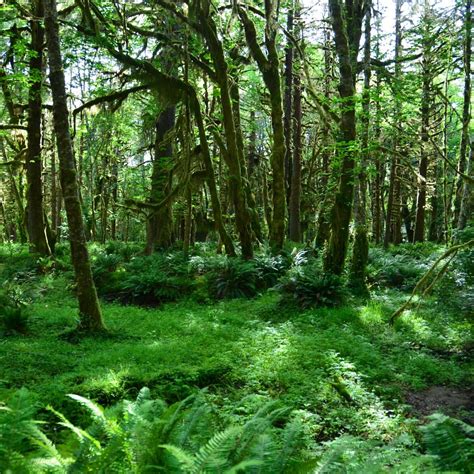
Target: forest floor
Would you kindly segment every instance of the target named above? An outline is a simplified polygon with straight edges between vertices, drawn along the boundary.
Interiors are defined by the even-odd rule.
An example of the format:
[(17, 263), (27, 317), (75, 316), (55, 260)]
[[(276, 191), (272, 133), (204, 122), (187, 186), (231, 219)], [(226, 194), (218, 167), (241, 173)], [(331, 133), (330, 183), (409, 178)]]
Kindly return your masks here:
[(152, 309), (103, 303), (103, 311), (109, 334), (100, 338), (86, 337), (73, 341), (64, 340), (61, 335), (76, 324), (76, 302), (66, 289), (65, 279), (43, 280), (42, 296), (31, 307), (30, 328), (27, 334), (0, 339), (1, 393), (24, 386), (36, 393), (40, 403), (70, 413), (76, 409), (66, 393), (80, 394), (107, 405), (124, 398), (133, 399), (143, 386), (147, 386), (159, 397), (172, 402), (183, 398), (198, 388), (207, 388), (221, 410), (228, 410), (246, 396), (253, 394), (261, 398), (277, 398), (291, 407), (308, 411), (316, 416), (317, 440), (327, 440), (344, 433), (392, 438), (415, 419), (440, 409), (472, 422), (473, 364), (472, 326), (468, 318), (440, 311), (433, 305), (425, 304), (416, 312), (407, 312), (393, 328), (387, 324), (388, 316), (405, 295), (393, 290), (374, 295), (369, 303), (354, 304), (336, 309), (282, 310), (271, 292), (254, 299), (223, 301), (208, 306), (191, 302), (179, 302)]
[[(407, 247), (388, 253), (378, 248), (371, 250), (369, 277), (371, 283), (370, 300), (347, 294), (339, 306), (306, 308), (285, 304), (279, 285), (259, 291), (248, 285), (248, 261), (228, 267), (224, 257), (197, 255), (193, 264), (200, 270), (189, 270), (190, 263), (173, 253), (151, 257), (129, 256), (126, 262), (98, 247), (92, 248), (94, 271), (103, 298), (101, 302), (107, 333), (91, 336), (76, 334), (77, 304), (74, 294), (72, 272), (66, 260), (32, 259), (26, 251), (0, 250), (0, 278), (4, 281), (2, 291), (20, 306), (25, 304), (26, 325), (21, 329), (21, 318), (12, 320), (21, 330), (6, 330), (6, 312), (2, 311), (4, 329), (0, 328), (0, 402), (11, 403), (21, 387), (28, 389), (28, 398), (34, 400), (43, 433), (69, 453), (67, 430), (58, 427), (58, 417), (63, 415), (77, 426), (87, 428), (91, 422), (90, 413), (67, 394), (77, 394), (105, 407), (113, 407), (123, 400), (135, 400), (143, 387), (149, 387), (151, 397), (171, 405), (201, 391), (212, 413), (214, 429), (243, 425), (266, 404), (275, 401), (300, 419), (305, 436), (295, 445), (303, 459), (326, 459), (330, 466), (353, 465), (347, 472), (366, 472), (370, 465), (375, 473), (396, 466), (395, 472), (425, 472), (433, 458), (426, 455), (423, 426), (430, 426), (432, 413), (440, 412), (469, 424), (474, 424), (474, 334), (472, 322), (472, 287), (463, 283), (472, 259), (462, 260), (437, 292), (412, 306), (391, 327), (389, 317), (408, 297), (414, 282), (428, 265), (425, 255), (435, 259), (442, 247)], [(207, 265), (227, 269), (223, 276), (237, 286), (221, 286), (227, 290), (254, 290), (254, 297), (217, 300), (211, 294), (212, 273), (200, 274)], [(118, 288), (132, 288), (148, 305), (150, 296), (176, 299), (172, 302), (145, 307), (132, 304), (110, 301)], [(460, 453), (453, 462), (453, 442), (469, 451), (468, 442), (454, 437), (445, 449), (445, 466), (467, 466), (471, 463)], [(263, 260), (267, 277), (273, 275), (273, 256)], [(291, 257), (292, 265), (299, 265), (300, 253)], [(289, 269), (281, 276), (299, 274)], [(437, 441), (436, 454), (444, 445)], [(174, 273), (160, 274), (170, 267)], [(309, 264), (319, 268), (317, 259)], [(312, 286), (313, 279), (303, 281)], [(0, 449), (2, 425), (0, 418)]]

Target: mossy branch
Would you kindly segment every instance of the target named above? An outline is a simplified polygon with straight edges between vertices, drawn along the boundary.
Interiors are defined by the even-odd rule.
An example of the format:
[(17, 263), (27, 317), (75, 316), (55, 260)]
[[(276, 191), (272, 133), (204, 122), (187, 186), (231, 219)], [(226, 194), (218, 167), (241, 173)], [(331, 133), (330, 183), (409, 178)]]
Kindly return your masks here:
[(147, 89), (150, 86), (146, 85), (141, 85), (120, 91), (116, 91), (112, 93), (103, 96), (97, 97), (85, 103), (73, 111), (73, 116), (75, 116), (82, 111), (86, 109), (105, 102), (123, 101), (129, 95), (133, 93)]
[[(431, 289), (437, 281), (439, 281), (446, 272), (448, 268), (449, 264), (459, 251), (467, 249), (474, 245), (474, 239), (471, 240), (454, 246), (449, 249), (436, 260), (430, 268), (417, 283), (409, 299), (398, 309), (390, 317), (389, 323), (393, 325), (397, 318), (401, 316), (406, 309), (410, 306), (413, 299), (418, 293), (422, 292), (421, 296), (426, 295)], [(449, 257), (449, 259), (441, 269), (434, 277), (430, 283), (430, 278), (434, 275), (439, 264)]]

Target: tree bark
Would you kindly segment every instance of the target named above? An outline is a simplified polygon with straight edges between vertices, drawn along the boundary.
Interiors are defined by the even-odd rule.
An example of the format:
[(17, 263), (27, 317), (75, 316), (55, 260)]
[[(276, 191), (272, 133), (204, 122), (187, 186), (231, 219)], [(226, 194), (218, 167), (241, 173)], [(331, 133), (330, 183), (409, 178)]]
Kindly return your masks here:
[[(285, 177), (288, 202), (290, 207), (291, 194), (292, 154), (292, 126), (293, 104), (293, 95), (294, 91), (293, 86), (293, 72), (294, 50), (292, 42), (288, 39), (286, 48), (285, 49), (285, 66), (284, 77), (285, 81), (284, 98), (284, 117), (285, 149)], [(292, 0), (287, 13), (287, 31), (291, 34), (293, 34), (294, 15), (294, 6)]]
[(45, 23), (50, 71), (49, 75), (53, 100), (53, 108), (54, 128), (57, 140), (57, 145), (60, 168), (60, 178), (68, 221), (71, 256), (77, 283), (77, 294), (79, 305), (79, 314), (80, 318), (79, 329), (87, 331), (105, 330), (96, 290), (93, 280), (89, 256), (87, 248), (82, 217), (75, 166), (69, 129), (66, 88), (60, 48), (56, 0), (44, 0)]
[(413, 240), (415, 242), (423, 242), (425, 238), (425, 213), (427, 189), (426, 184), (429, 160), (429, 156), (428, 152), (431, 104), (432, 73), (431, 68), (432, 57), (430, 34), (433, 34), (428, 30), (429, 22), (428, 16), (431, 15), (429, 4), (425, 1), (425, 9), (422, 22), (424, 23), (422, 43), (423, 43), (422, 76), (421, 122), (421, 153), (418, 172), (418, 182), (416, 204), (416, 211)]
[[(470, 108), (471, 98), (471, 67), (472, 45), (472, 0), (466, 0), (466, 6), (464, 24), (465, 31), (464, 46), (464, 87), (463, 110), (462, 134), (461, 138), (459, 164), (458, 168), (460, 172), (464, 172), (466, 160), (467, 149), (469, 145), (469, 128), (471, 116)], [(460, 208), (459, 209), (457, 221), (457, 228), (461, 230), (466, 226), (469, 216), (469, 210), (472, 210), (469, 194), (472, 186), (469, 182), (463, 182), (461, 175), (459, 175), (458, 182), (456, 187), (455, 218), (456, 220), (456, 207)], [(472, 173), (472, 154), (473, 142), (471, 140), (468, 167), (468, 172)], [(456, 206), (456, 202), (460, 203)]]
[[(291, 162), (291, 180), (289, 206), (289, 239), (295, 242), (301, 242), (301, 191), (302, 145), (302, 91), (300, 71), (296, 69), (294, 77), (293, 92), (294, 96), (293, 105), (293, 154)], [(300, 10), (297, 4), (296, 17), (299, 21)], [(299, 24), (297, 29), (299, 30)]]
[(354, 215), (355, 219), (355, 232), (352, 257), (351, 272), (351, 282), (354, 287), (365, 293), (367, 292), (366, 283), (366, 270), (369, 246), (367, 234), (367, 218), (366, 214), (367, 202), (367, 178), (365, 169), (370, 161), (369, 145), (370, 127), (370, 108), (371, 96), (370, 92), (371, 72), (370, 58), (371, 54), (371, 6), (369, 5), (365, 19), (364, 69), (364, 85), (362, 97), (362, 126), (361, 149), (362, 154), (357, 184)]
[(274, 1), (268, 0), (265, 4), (265, 15), (266, 19), (265, 36), (266, 56), (258, 44), (256, 28), (243, 8), (239, 8), (239, 13), (244, 29), (248, 47), (262, 75), (263, 80), (270, 95), (271, 115), (273, 138), (271, 158), (272, 176), (272, 191), (273, 211), (270, 232), (270, 244), (275, 251), (279, 251), (283, 246), (285, 234), (286, 200), (285, 173), (285, 156), (286, 150), (283, 117), (283, 108), (279, 58), (276, 40), (277, 32)]
[[(398, 131), (396, 131), (393, 146), (394, 152), (391, 158), (389, 189), (386, 218), (384, 241), (384, 246), (388, 247), (389, 243), (399, 244), (402, 240), (401, 231), (401, 197), (400, 166), (398, 152)], [(399, 61), (401, 53), (402, 40), (401, 31), (401, 11), (403, 0), (396, 0), (395, 37), (395, 76), (394, 80), (395, 94), (395, 122), (399, 122), (399, 112), (401, 105), (397, 85), (399, 84), (401, 73), (401, 65)]]
[(250, 212), (249, 212), (243, 180), (239, 155), (237, 134), (233, 111), (228, 72), (228, 66), (224, 54), (223, 47), (218, 35), (216, 26), (209, 13), (209, 2), (205, 1), (195, 13), (199, 30), (206, 42), (214, 65), (216, 76), (216, 81), (220, 89), (220, 97), (223, 116), (223, 123), (227, 146), (226, 163), (229, 169), (229, 188), (235, 211), (235, 221), (240, 240), (242, 256), (250, 260), (253, 256), (253, 244)]
[(355, 82), (355, 69), (360, 41), (362, 22), (365, 12), (364, 5), (357, 1), (345, 4), (346, 12), (342, 11), (340, 0), (330, 0), (329, 4), (333, 27), (336, 50), (339, 60), (339, 92), (341, 100), (341, 116), (339, 126), (340, 140), (338, 147), (341, 172), (331, 217), (331, 234), (325, 258), (324, 266), (326, 271), (339, 276), (343, 271), (347, 249), (354, 191), (354, 170), (356, 159), (356, 130), (355, 97), (356, 93)]
[[(156, 123), (156, 133), (153, 163), (151, 181), (151, 189), (149, 199), (149, 203), (158, 203), (170, 192), (169, 177), (173, 152), (171, 142), (168, 135), (175, 126), (175, 106), (170, 106), (160, 114)], [(153, 213), (149, 218), (147, 224), (146, 246), (145, 253), (149, 256), (156, 248), (163, 249), (168, 248), (172, 242), (172, 201)]]
[(47, 238), (45, 228), (43, 205), (41, 149), (42, 93), (44, 28), (41, 23), (43, 15), (43, 7), (42, 0), (32, 0), (32, 7), (35, 17), (30, 23), (31, 33), (31, 49), (33, 53), (30, 58), (30, 78), (31, 84), (29, 90), (27, 135), (28, 133), (28, 147), (26, 155), (27, 199), (27, 226), (30, 246), (32, 251), (41, 255), (50, 255), (51, 251)]

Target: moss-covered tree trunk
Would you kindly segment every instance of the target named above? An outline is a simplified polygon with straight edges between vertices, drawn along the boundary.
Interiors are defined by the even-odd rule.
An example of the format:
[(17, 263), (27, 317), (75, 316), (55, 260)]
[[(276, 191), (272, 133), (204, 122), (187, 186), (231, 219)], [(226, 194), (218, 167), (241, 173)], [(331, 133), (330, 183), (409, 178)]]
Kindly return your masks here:
[(210, 6), (208, 0), (201, 5), (195, 5), (196, 9), (194, 13), (197, 28), (206, 41), (211, 56), (215, 71), (215, 79), (220, 91), (220, 98), (226, 145), (226, 153), (224, 154), (229, 171), (229, 189), (235, 212), (235, 222), (240, 241), (243, 258), (249, 259), (253, 257), (253, 246), (251, 218), (246, 197), (245, 185), (243, 177), (235, 119), (232, 103), (227, 63), (225, 57), (222, 43), (218, 35), (216, 25), (210, 15)]
[[(393, 142), (393, 152), (391, 160), (389, 179), (389, 188), (385, 226), (384, 245), (386, 248), (391, 243), (398, 244), (402, 241), (401, 228), (401, 184), (400, 177), (401, 171), (399, 155), (399, 137), (400, 132), (397, 129)], [(402, 47), (401, 12), (403, 0), (396, 0), (395, 29), (395, 53), (394, 57), (395, 63), (394, 93), (395, 103), (395, 124), (400, 123), (400, 116), (401, 106), (399, 86), (401, 78), (401, 66), (399, 61), (401, 53)]]
[[(291, 163), (291, 180), (289, 206), (289, 239), (296, 242), (301, 242), (301, 189), (302, 185), (301, 181), (302, 163), (302, 91), (300, 71), (295, 67), (293, 102), (293, 151)], [(299, 16), (299, 10), (297, 10), (297, 19)]]
[(90, 261), (86, 243), (76, 173), (69, 127), (66, 90), (64, 73), (60, 50), (59, 31), (57, 16), (56, 0), (44, 0), (45, 20), (49, 65), (49, 74), (53, 103), (54, 130), (55, 130), (60, 168), (60, 178), (68, 222), (71, 251), (71, 256), (77, 284), (77, 296), (79, 304), (80, 330), (93, 331), (104, 330), (104, 325), (96, 290), (92, 276)]
[[(292, 42), (288, 38), (285, 50), (284, 91), (284, 111), (285, 151), (285, 176), (286, 182), (288, 203), (290, 208), (291, 191), (292, 157), (292, 134), (293, 98), (293, 75), (294, 47)], [(287, 16), (287, 24), (286, 28), (289, 34), (293, 34), (294, 18), (294, 1), (292, 0), (289, 5)], [(291, 233), (291, 210), (289, 216), (289, 233)]]
[[(459, 156), (459, 161), (458, 170), (463, 173), (465, 168), (472, 175), (474, 165), (472, 164), (473, 154), (473, 146), (474, 140), (469, 141), (469, 127), (471, 119), (471, 96), (472, 92), (471, 79), (472, 36), (472, 0), (466, 0), (465, 8), (464, 29), (464, 85), (462, 127), (462, 132)], [(455, 209), (455, 225), (461, 230), (465, 227), (472, 211), (472, 184), (464, 180), (459, 175), (456, 187)], [(470, 144), (470, 149), (468, 162), (466, 167), (466, 155)], [(456, 214), (458, 208), (458, 217)]]
[[(379, 149), (372, 154), (375, 166), (375, 175), (372, 182), (373, 184), (371, 189), (372, 193), (371, 197), (372, 217), (372, 237), (376, 244), (380, 244), (383, 233), (383, 184), (385, 176), (385, 166)], [(381, 123), (382, 119), (381, 104), (382, 82), (380, 71), (377, 68), (375, 82), (375, 109), (374, 132), (374, 141), (377, 145), (381, 143), (381, 136), (382, 132)], [(380, 26), (381, 21), (378, 18), (376, 23), (377, 33), (377, 37), (375, 47), (375, 51), (376, 59), (380, 60)]]
[(41, 255), (49, 255), (51, 251), (48, 243), (44, 218), (42, 182), (41, 138), (42, 114), (42, 96), (41, 98), (43, 72), (42, 68), (43, 62), (44, 30), (42, 25), (43, 9), (42, 0), (32, 0), (32, 7), (35, 17), (30, 23), (31, 33), (31, 52), (29, 68), (30, 81), (28, 108), (28, 147), (26, 157), (27, 194), (27, 226), (30, 246), (32, 251)]
[(270, 0), (265, 3), (265, 16), (266, 20), (265, 37), (266, 56), (258, 43), (257, 34), (255, 26), (248, 16), (246, 11), (242, 7), (238, 10), (245, 32), (248, 47), (261, 73), (270, 96), (272, 132), (273, 143), (271, 157), (272, 179), (272, 195), (273, 211), (270, 229), (270, 244), (274, 250), (279, 251), (283, 246), (285, 235), (286, 201), (285, 170), (285, 155), (286, 151), (283, 114), (283, 105), (280, 68), (277, 40), (277, 33), (276, 2)]
[(370, 117), (370, 108), (371, 96), (370, 92), (371, 72), (370, 58), (371, 56), (371, 10), (369, 6), (366, 14), (365, 23), (364, 66), (364, 85), (362, 97), (362, 113), (361, 122), (362, 126), (361, 149), (361, 160), (356, 191), (356, 197), (354, 203), (354, 210), (355, 230), (351, 268), (351, 283), (358, 290), (364, 293), (367, 293), (366, 282), (366, 269), (369, 249), (366, 211), (367, 207), (367, 183), (366, 168), (371, 159), (369, 149), (370, 127), (371, 122)]
[(245, 159), (245, 150), (241, 120), (240, 110), (239, 75), (233, 75), (230, 86), (230, 92), (232, 100), (234, 117), (238, 148), (239, 160), (241, 167), (241, 174), (245, 189), (247, 204), (251, 218), (251, 224), (253, 232), (257, 240), (261, 242), (263, 240), (260, 220), (256, 208), (255, 196), (250, 185), (248, 168), (247, 164), (248, 160)]
[(206, 172), (206, 179), (209, 190), (216, 229), (218, 232), (220, 240), (224, 245), (227, 255), (231, 256), (235, 256), (235, 251), (233, 243), (225, 227), (224, 221), (222, 213), (222, 209), (214, 173), (214, 169), (209, 149), (206, 133), (199, 102), (194, 92), (194, 94), (189, 98), (191, 110), (192, 109), (197, 123), (199, 134), (202, 155)]
[[(320, 186), (322, 199), (318, 209), (318, 214), (316, 226), (316, 236), (314, 242), (316, 247), (322, 249), (330, 237), (330, 212), (333, 202), (334, 189), (330, 180), (330, 171), (333, 154), (333, 145), (331, 141), (329, 124), (325, 122), (322, 135), (322, 175), (320, 181)], [(333, 68), (333, 60), (331, 32), (329, 28), (325, 28), (324, 35), (324, 97), (328, 104), (332, 100), (331, 90), (331, 80)]]
[(325, 257), (324, 266), (326, 271), (338, 275), (342, 273), (347, 252), (348, 241), (354, 191), (354, 171), (357, 155), (355, 101), (356, 97), (355, 78), (355, 70), (361, 34), (362, 19), (365, 13), (364, 3), (359, 1), (345, 3), (344, 12), (340, 0), (330, 0), (329, 4), (336, 48), (339, 61), (339, 91), (341, 102), (341, 115), (339, 125), (338, 160), (340, 160), (340, 178), (331, 217), (331, 234)]
[[(171, 191), (169, 184), (171, 168), (172, 168), (172, 143), (169, 136), (175, 125), (175, 106), (170, 106), (160, 113), (156, 123), (156, 131), (151, 181), (151, 187), (149, 199), (149, 204), (156, 204), (165, 198), (167, 193)], [(146, 242), (145, 253), (149, 255), (157, 248), (160, 249), (168, 248), (172, 242), (172, 230), (173, 226), (172, 211), (172, 200), (152, 213), (147, 221)]]

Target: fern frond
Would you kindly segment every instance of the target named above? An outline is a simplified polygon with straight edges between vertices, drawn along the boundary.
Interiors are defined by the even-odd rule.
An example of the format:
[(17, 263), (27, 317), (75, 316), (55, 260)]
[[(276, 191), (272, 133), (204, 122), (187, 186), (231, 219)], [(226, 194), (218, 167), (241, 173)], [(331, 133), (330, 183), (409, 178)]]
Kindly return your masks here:
[(91, 442), (93, 446), (97, 449), (101, 450), (101, 443), (97, 439), (92, 436), (86, 431), (76, 426), (72, 423), (62, 414), (54, 409), (50, 406), (47, 406), (47, 410), (51, 411), (54, 414), (61, 420), (58, 424), (67, 428), (72, 431), (81, 442), (85, 440), (85, 439)]
[(279, 457), (277, 458), (275, 466), (278, 470), (274, 472), (285, 472), (292, 460), (292, 458), (299, 446), (303, 428), (301, 420), (299, 417), (295, 417), (292, 421), (286, 424), (283, 433), (283, 445)]
[(188, 453), (183, 449), (177, 446), (166, 444), (158, 446), (164, 449), (169, 453), (176, 459), (178, 463), (184, 470), (184, 472), (192, 472), (195, 467), (195, 457)]
[(89, 410), (91, 414), (95, 419), (100, 420), (105, 420), (104, 410), (99, 405), (88, 399), (79, 395), (73, 394), (68, 394), (68, 397), (78, 402)]
[(461, 421), (441, 414), (434, 414), (429, 417), (432, 421), (422, 429), (424, 436), (424, 442), (429, 453), (436, 456), (436, 462), (441, 470), (452, 470), (461, 472), (472, 473), (474, 464), (474, 427), (467, 424)]
[(225, 471), (225, 474), (236, 474), (249, 471), (249, 468), (255, 468), (253, 467), (263, 466), (263, 461), (250, 459), (251, 460), (245, 460), (230, 468)]
[(192, 473), (197, 474), (207, 470), (217, 470), (225, 468), (230, 454), (235, 445), (236, 438), (242, 433), (242, 427), (231, 426), (224, 430), (217, 433), (202, 447), (200, 449), (196, 455), (196, 461)]
[[(195, 398), (193, 403), (189, 410), (185, 415), (181, 426), (175, 437), (176, 445), (184, 447), (189, 442), (191, 435), (195, 432), (197, 427), (201, 425), (205, 425), (205, 421), (206, 416), (210, 411), (210, 407), (206, 404), (203, 396), (203, 392), (200, 392)], [(206, 426), (202, 426), (202, 430), (206, 428)]]

